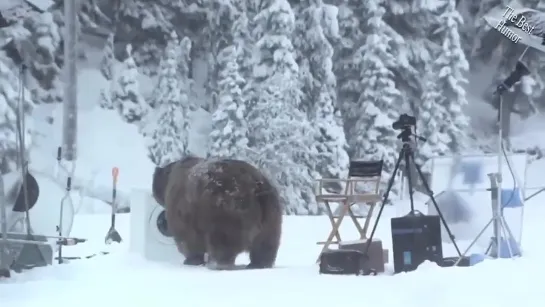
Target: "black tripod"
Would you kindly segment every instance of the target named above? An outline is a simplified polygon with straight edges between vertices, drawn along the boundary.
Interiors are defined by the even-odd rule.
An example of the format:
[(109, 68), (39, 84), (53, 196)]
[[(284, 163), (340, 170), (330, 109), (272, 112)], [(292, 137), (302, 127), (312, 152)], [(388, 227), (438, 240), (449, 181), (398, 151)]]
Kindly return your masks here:
[[(390, 179), (379, 211), (376, 220), (366, 244), (364, 251), (364, 255), (368, 258), (368, 254), (371, 243), (378, 226), (378, 223), (380, 219), (394, 183), (396, 174), (399, 169), (402, 160), (404, 161), (408, 184), (411, 210), (409, 214), (412, 215), (416, 214), (414, 207), (412, 175), (411, 173), (410, 162), (414, 163), (415, 168), (423, 184), (427, 194), (429, 195), (441, 221), (445, 228), (456, 250), (459, 257), (462, 257), (462, 254), (449, 227), (448, 226), (439, 208), (431, 190), (421, 170), (420, 166), (415, 163), (414, 154), (410, 141), (412, 134), (411, 126), (403, 126), (402, 131), (397, 137), (399, 139), (404, 143), (398, 157), (394, 170)], [(425, 141), (425, 139), (417, 136), (420, 140)]]

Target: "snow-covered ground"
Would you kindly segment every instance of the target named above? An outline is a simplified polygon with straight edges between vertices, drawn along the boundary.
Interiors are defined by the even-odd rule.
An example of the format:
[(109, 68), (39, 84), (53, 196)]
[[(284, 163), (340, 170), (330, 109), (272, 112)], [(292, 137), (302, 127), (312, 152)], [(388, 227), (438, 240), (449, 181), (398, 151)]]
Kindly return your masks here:
[[(520, 304), (530, 307), (542, 305), (545, 299), (542, 285), (545, 281), (545, 265), (542, 260), (545, 247), (541, 239), (542, 218), (545, 214), (544, 197), (540, 196), (527, 204), (523, 242), (524, 256), (517, 259), (487, 260), (471, 268), (440, 268), (431, 263), (425, 263), (415, 272), (394, 275), (386, 274), (375, 277), (363, 277), (319, 275), (315, 261), (320, 249), (315, 243), (324, 239), (329, 229), (329, 223), (326, 217), (286, 217), (284, 224), (283, 238), (276, 269), (259, 271), (209, 271), (204, 268), (190, 268), (169, 264), (149, 262), (139, 257), (128, 253), (129, 229), (129, 215), (120, 215), (118, 229), (124, 240), (121, 245), (110, 247), (111, 254), (87, 260), (75, 260), (71, 263), (36, 269), (16, 275), (0, 284), (0, 299), (3, 307), (68, 306), (76, 305), (83, 307), (133, 305), (147, 306), (173, 303), (195, 307), (203, 306), (277, 306), (288, 303), (297, 305), (324, 306), (335, 304), (353, 304), (355, 300), (366, 304), (390, 307), (403, 306), (458, 306), (470, 304), (474, 305), (509, 306)], [(87, 237), (90, 241), (80, 246), (65, 248), (65, 253), (72, 255), (84, 255), (106, 250), (104, 237), (109, 227), (108, 215), (77, 215), (72, 235)], [(391, 249), (389, 218), (395, 215), (395, 208), (387, 207), (379, 225), (377, 237), (383, 240), (385, 247)], [(348, 240), (356, 235), (352, 225), (345, 223), (342, 233)], [(454, 255), (452, 247), (445, 243), (446, 255)], [(244, 256), (239, 258), (242, 263), (247, 262)]]

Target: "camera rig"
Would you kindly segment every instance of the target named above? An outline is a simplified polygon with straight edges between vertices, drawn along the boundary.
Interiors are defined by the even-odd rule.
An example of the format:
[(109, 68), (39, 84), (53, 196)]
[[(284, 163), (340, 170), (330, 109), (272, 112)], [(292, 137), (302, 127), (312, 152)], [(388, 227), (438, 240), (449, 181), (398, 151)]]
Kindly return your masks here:
[(398, 119), (397, 121), (393, 122), (392, 127), (395, 130), (401, 130), (416, 126), (416, 117), (408, 115), (409, 114), (401, 114)]

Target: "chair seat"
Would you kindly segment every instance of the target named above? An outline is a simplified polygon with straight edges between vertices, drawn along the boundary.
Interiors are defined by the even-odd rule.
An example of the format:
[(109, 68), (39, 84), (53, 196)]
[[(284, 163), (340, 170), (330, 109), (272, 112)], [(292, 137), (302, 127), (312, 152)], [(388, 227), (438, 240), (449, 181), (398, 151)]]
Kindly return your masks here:
[[(367, 218), (367, 215), (354, 215), (354, 218), (360, 219)], [(338, 214), (334, 215), (333, 214), (332, 218), (340, 218), (340, 215), (336, 215)]]
[(328, 244), (334, 245), (338, 245), (342, 242), (336, 241), (332, 241), (328, 243), (327, 241), (320, 241), (315, 244), (319, 245), (323, 245)]
[(339, 194), (320, 194), (315, 196), (318, 202), (324, 201), (335, 202), (340, 202), (359, 203), (374, 203), (378, 202), (382, 200), (381, 196), (377, 194), (353, 194), (349, 195)]

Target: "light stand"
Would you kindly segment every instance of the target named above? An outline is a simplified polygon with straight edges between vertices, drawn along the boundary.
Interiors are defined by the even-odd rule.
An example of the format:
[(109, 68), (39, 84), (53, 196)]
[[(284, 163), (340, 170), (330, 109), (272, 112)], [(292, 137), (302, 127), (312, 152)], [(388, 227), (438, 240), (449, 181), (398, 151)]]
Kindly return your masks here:
[(455, 267), (483, 235), (490, 225), (493, 225), (494, 231), (494, 239), (491, 243), (488, 250), (491, 251), (495, 249), (495, 258), (500, 258), (502, 254), (501, 250), (502, 246), (502, 240), (503, 236), (507, 237), (505, 240), (509, 253), (510, 258), (514, 256), (511, 244), (512, 234), (504, 218), (503, 213), (502, 188), (502, 179), (503, 157), (507, 160), (508, 165), (512, 165), (506, 152), (504, 144), (503, 129), (503, 123), (506, 110), (503, 99), (503, 94), (511, 88), (515, 84), (520, 81), (522, 77), (527, 75), (531, 72), (521, 60), (527, 51), (528, 46), (520, 56), (514, 69), (509, 76), (498, 85), (494, 93), (499, 98), (498, 129), (498, 147), (497, 160), (498, 168), (497, 173), (488, 174), (491, 184), (492, 200), (493, 212), (492, 217), (462, 254), (462, 256), (456, 261)]

